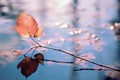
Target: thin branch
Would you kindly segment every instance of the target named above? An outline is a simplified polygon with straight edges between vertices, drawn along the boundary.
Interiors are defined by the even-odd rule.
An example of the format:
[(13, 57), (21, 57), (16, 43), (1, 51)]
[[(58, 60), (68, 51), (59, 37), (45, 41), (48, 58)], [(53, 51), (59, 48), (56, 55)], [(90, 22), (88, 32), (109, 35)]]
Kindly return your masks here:
[(31, 40), (35, 43), (40, 47), (41, 46), (38, 42), (34, 40), (32, 36), (30, 36)]
[(49, 47), (40, 45), (39, 47), (50, 49), (57, 51), (59, 51), (65, 53), (74, 57), (85, 61), (99, 66), (102, 67), (104, 67), (112, 70), (119, 71), (120, 73), (120, 70), (109, 66), (107, 66), (103, 64), (102, 64), (92, 61), (86, 59), (81, 57), (79, 57), (71, 53), (60, 49)]
[(36, 47), (33, 51), (31, 55), (31, 59), (34, 53), (38, 47)]
[[(31, 48), (26, 52), (25, 51), (24, 56), (25, 58), (27, 54), (35, 48), (38, 48), (38, 46), (35, 46)], [(21, 58), (17, 58), (17, 60), (22, 58), (24, 57), (19, 57)]]
[(25, 56), (31, 51), (35, 48), (38, 48), (38, 46), (35, 46), (31, 48), (25, 53), (24, 52), (24, 56)]
[(120, 70), (109, 66), (107, 66), (103, 64), (102, 64), (92, 61), (86, 59), (81, 57), (79, 57), (69, 52), (56, 48), (49, 47), (47, 46), (43, 46), (41, 45), (37, 42), (31, 37), (30, 37), (33, 41), (34, 42), (39, 46), (35, 46), (38, 47), (40, 47), (49, 49), (57, 51), (62, 52), (74, 57), (85, 61), (99, 66), (102, 67), (104, 67), (112, 70), (119, 71), (120, 73)]
[(48, 61), (58, 63), (64, 63), (69, 64), (73, 64), (75, 62), (69, 62), (61, 61), (53, 60), (43, 59), (44, 61)]
[(91, 70), (104, 71), (111, 71), (111, 69), (104, 69), (100, 68), (96, 69), (92, 68), (79, 68), (81, 69), (76, 69), (73, 71), (80, 71), (87, 70)]

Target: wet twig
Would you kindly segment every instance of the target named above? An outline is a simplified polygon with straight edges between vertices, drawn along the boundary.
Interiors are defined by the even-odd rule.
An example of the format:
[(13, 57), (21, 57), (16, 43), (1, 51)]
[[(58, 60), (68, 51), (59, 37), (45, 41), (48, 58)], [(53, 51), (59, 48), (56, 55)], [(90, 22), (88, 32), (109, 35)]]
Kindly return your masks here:
[(104, 69), (100, 68), (96, 69), (92, 68), (79, 68), (81, 69), (76, 69), (73, 71), (79, 71), (88, 70), (92, 70), (95, 71), (93, 70), (97, 71), (95, 70), (100, 71), (111, 71), (111, 69)]
[(42, 59), (45, 61), (58, 63), (70, 64), (73, 64), (75, 62), (71, 62), (61, 61), (54, 60)]
[[(85, 61), (93, 64), (98, 66), (103, 67), (110, 70), (119, 71), (120, 73), (120, 70), (116, 68), (115, 68), (102, 64), (92, 61), (86, 59), (81, 57), (79, 57), (69, 52), (56, 48), (45, 46), (41, 45), (36, 41), (32, 38), (30, 38), (34, 41), (32, 42), (35, 42), (37, 45), (29, 49), (31, 50), (32, 50), (32, 49), (37, 47), (38, 48), (45, 48), (57, 51), (67, 54), (71, 56)], [(58, 62), (59, 64), (60, 61), (51, 60), (51, 61), (56, 62)], [(88, 69), (89, 70), (95, 70), (93, 69)], [(82, 69), (77, 69), (80, 70)], [(47, 61), (47, 60), (46, 59), (46, 61)], [(49, 60), (48, 59), (48, 61), (49, 61)], [(87, 69), (86, 69), (86, 70), (87, 70)]]

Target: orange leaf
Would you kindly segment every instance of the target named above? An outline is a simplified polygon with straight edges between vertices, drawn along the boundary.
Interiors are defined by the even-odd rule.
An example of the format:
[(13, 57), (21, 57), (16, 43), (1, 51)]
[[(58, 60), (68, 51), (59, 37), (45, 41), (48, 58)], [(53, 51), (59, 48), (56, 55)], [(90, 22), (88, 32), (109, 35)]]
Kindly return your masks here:
[(37, 54), (34, 55), (34, 56), (36, 59), (40, 64), (44, 64), (44, 58), (43, 54), (39, 53)]
[(36, 38), (37, 38), (43, 34), (43, 28), (41, 27), (40, 26), (34, 36)]
[(17, 66), (18, 69), (21, 68), (21, 72), (26, 78), (36, 71), (38, 66), (38, 62), (34, 59), (27, 57), (23, 59)]
[(17, 19), (17, 25), (14, 27), (17, 32), (23, 37), (28, 38), (31, 36), (35, 36), (35, 34), (39, 32), (39, 35), (38, 33), (37, 37), (42, 36), (40, 34), (40, 30), (42, 34), (43, 30), (41, 30), (43, 29), (39, 30), (38, 25), (36, 21), (32, 16), (28, 14), (23, 12), (23, 13), (20, 14)]

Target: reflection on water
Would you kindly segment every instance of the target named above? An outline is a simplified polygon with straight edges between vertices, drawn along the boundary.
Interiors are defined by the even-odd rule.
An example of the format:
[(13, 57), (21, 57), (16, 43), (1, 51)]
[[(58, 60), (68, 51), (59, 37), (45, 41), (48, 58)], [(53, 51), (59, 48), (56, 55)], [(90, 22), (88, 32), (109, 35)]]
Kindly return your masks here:
[[(113, 65), (116, 61), (115, 59), (117, 55), (117, 45), (114, 30), (115, 32), (114, 28), (119, 31), (119, 30), (115, 28), (118, 21), (113, 24), (109, 23), (114, 21), (112, 20), (117, 20), (118, 15), (117, 10), (118, 12), (118, 6), (117, 0), (63, 0), (65, 1), (57, 0), (36, 0), (32, 1), (28, 0), (0, 0), (0, 43), (3, 45), (0, 45), (0, 76), (2, 80), (16, 80), (16, 76), (18, 80), (25, 80), (25, 78), (21, 75), (19, 70), (16, 70), (16, 67), (17, 63), (21, 60), (15, 60), (16, 56), (15, 58), (11, 53), (15, 49), (19, 50), (25, 48), (26, 50), (29, 46), (27, 44), (21, 45), (21, 41), (22, 41), (15, 31), (14, 31), (13, 27), (16, 23), (15, 22), (15, 18), (18, 16), (20, 12), (26, 12), (32, 15), (37, 21), (39, 25), (44, 27), (44, 35), (39, 39), (38, 40), (41, 44), (59, 48), (65, 50), (72, 52), (79, 56), (82, 54), (90, 53), (94, 54), (96, 58), (94, 61), (104, 64), (111, 65)], [(50, 79), (53, 80), (89, 80), (87, 79), (94, 80), (103, 80), (103, 77), (105, 77), (104, 73), (95, 71), (84, 71), (74, 72), (70, 69), (77, 68), (83, 67), (80, 64), (75, 67), (72, 65), (68, 65), (52, 63), (47, 63), (46, 61), (45, 65), (39, 67), (38, 71), (28, 78), (28, 80), (37, 80), (41, 79), (46, 80)], [(44, 52), (45, 59), (61, 60), (66, 61), (75, 60), (68, 55), (59, 53), (59, 52), (54, 51), (50, 50), (46, 52)], [(88, 63), (89, 68), (90, 67), (94, 67), (96, 66)], [(3, 46), (5, 50), (10, 48), (12, 50), (7, 51), (3, 51)], [(11, 74), (11, 70), (13, 71)], [(98, 41), (98, 43), (95, 42)], [(7, 54), (7, 59), (6, 57)], [(4, 76), (6, 75), (7, 77)]]

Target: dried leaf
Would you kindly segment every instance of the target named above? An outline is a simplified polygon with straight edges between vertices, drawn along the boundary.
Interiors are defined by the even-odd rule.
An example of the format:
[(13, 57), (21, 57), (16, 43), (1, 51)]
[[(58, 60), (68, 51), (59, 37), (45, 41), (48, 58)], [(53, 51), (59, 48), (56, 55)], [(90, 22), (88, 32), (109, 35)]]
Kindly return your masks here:
[(37, 54), (34, 55), (34, 56), (36, 59), (40, 64), (44, 64), (44, 58), (43, 54), (39, 53)]
[[(37, 33), (37, 37), (38, 37), (42, 35), (41, 33), (43, 33), (43, 29), (41, 27), (39, 30), (38, 25), (34, 18), (30, 15), (23, 12), (24, 13), (21, 13), (18, 17), (17, 22), (17, 26), (14, 27), (17, 32), (23, 37), (28, 38), (31, 36), (35, 36)], [(39, 31), (39, 35), (38, 33)], [(40, 33), (40, 31), (41, 31), (41, 32)]]
[(34, 36), (36, 38), (40, 37), (43, 33), (43, 28), (41, 27), (40, 26)]
[(21, 68), (21, 72), (26, 78), (36, 71), (38, 66), (38, 62), (34, 59), (27, 57), (23, 59), (17, 66), (18, 69)]

